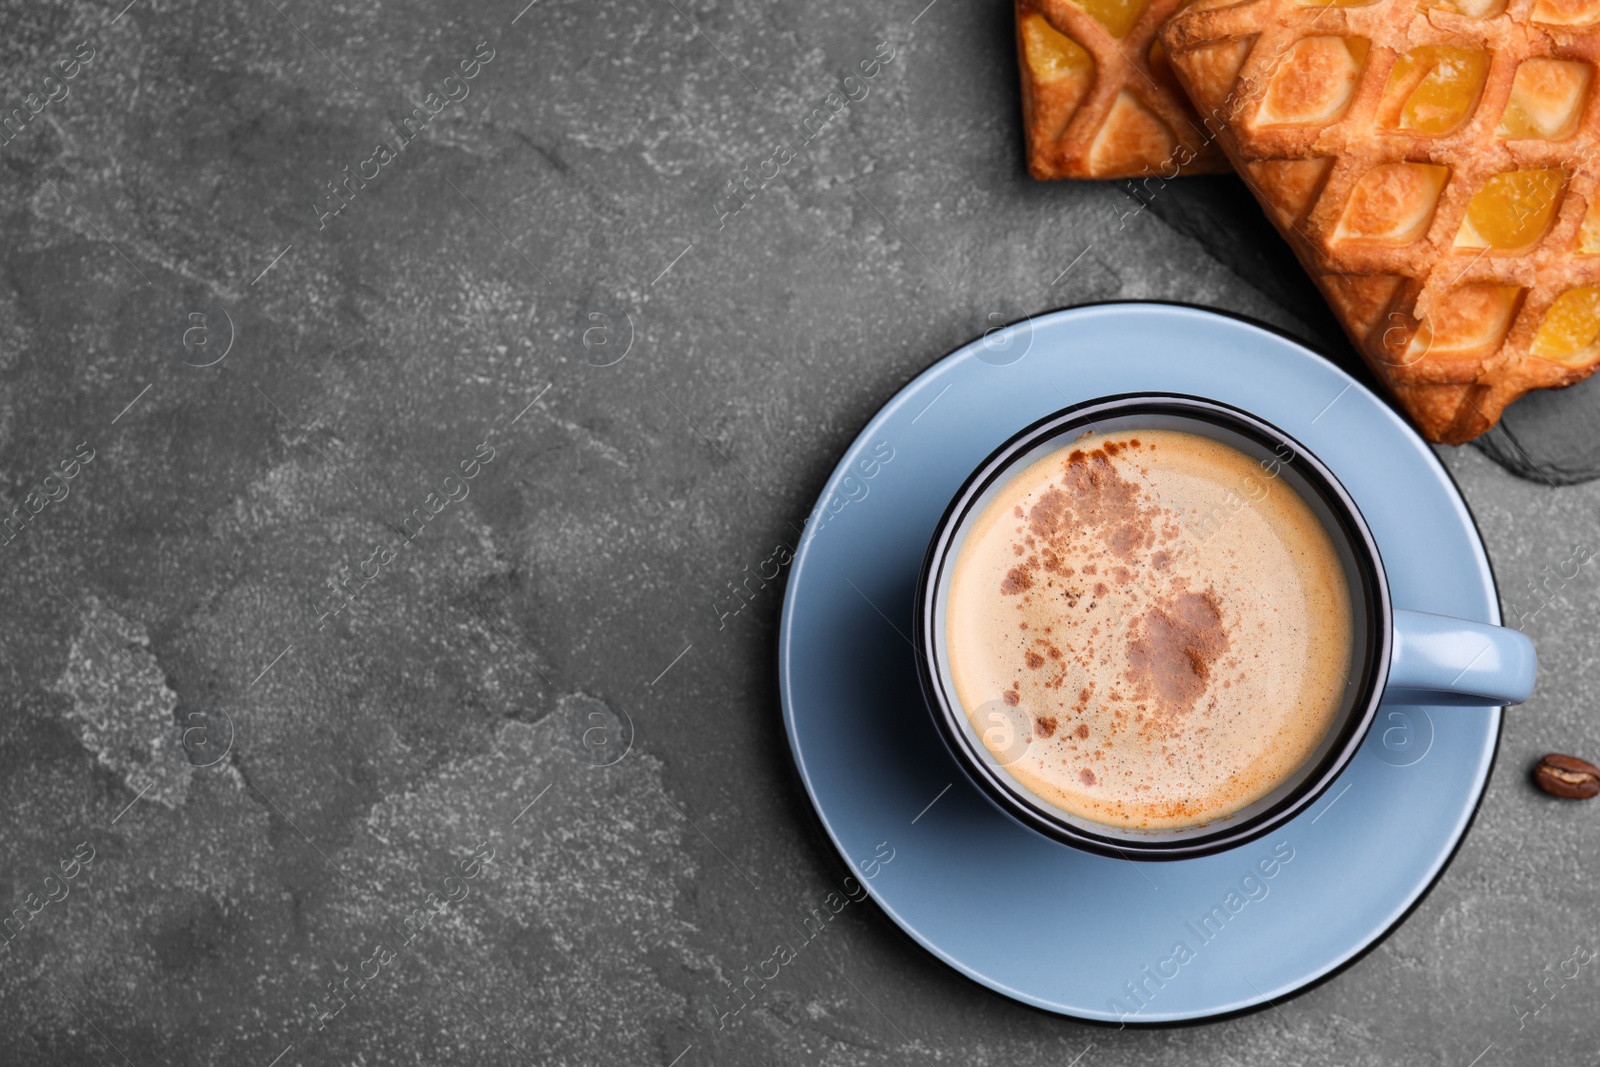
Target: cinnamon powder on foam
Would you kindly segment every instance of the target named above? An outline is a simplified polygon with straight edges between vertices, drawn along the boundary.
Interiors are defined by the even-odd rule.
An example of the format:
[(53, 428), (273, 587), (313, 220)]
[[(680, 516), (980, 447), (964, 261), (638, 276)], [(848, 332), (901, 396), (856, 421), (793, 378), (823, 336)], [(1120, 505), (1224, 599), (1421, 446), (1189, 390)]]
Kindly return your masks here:
[(949, 658), (958, 696), (980, 737), (979, 709), (996, 698), (1027, 713), (1033, 727), (1025, 753), (1007, 769), (1024, 787), (1073, 814), (1116, 826), (1162, 828), (1201, 823), (1231, 813), (1270, 791), (1312, 755), (1338, 713), (1351, 654), (1350, 602), (1340, 563), (1326, 532), (1297, 493), (1237, 449), (1196, 435), (1164, 430), (1089, 435), (1014, 475), (974, 522), (952, 572), (947, 618)]

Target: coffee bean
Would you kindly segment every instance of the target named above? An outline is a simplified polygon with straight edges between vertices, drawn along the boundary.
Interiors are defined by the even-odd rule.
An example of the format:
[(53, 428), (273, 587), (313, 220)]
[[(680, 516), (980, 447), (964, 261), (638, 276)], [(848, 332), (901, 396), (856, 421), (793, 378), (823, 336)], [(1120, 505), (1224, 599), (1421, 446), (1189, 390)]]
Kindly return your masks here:
[(1551, 753), (1542, 758), (1534, 769), (1534, 781), (1545, 792), (1558, 797), (1573, 799), (1585, 799), (1600, 795), (1600, 768), (1576, 757)]

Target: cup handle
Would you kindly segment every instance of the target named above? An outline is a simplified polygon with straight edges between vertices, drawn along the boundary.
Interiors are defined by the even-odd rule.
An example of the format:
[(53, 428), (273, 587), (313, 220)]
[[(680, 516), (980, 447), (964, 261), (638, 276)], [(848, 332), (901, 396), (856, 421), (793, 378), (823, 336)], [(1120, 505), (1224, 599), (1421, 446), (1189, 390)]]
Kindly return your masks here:
[(1387, 701), (1470, 706), (1495, 706), (1521, 703), (1530, 696), (1535, 683), (1536, 655), (1532, 641), (1523, 633), (1507, 628), (1433, 614), (1397, 609), (1393, 610), (1393, 644), (1388, 685), (1384, 695)]

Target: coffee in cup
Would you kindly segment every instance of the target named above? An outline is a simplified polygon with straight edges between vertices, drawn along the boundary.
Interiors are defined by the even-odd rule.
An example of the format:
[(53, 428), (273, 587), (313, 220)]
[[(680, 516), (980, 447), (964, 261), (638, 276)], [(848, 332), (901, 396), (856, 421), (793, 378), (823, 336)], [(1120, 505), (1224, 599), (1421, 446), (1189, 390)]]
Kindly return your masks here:
[(1490, 624), (1396, 607), (1376, 540), (1353, 500), (1326, 465), (1281, 430), (1246, 412), (1206, 398), (1168, 394), (1131, 394), (1094, 400), (1045, 417), (1000, 446), (968, 477), (935, 529), (917, 588), (913, 642), (933, 722), (960, 768), (989, 800), (1018, 822), (1065, 843), (1109, 856), (1175, 859), (1211, 854), (1271, 832), (1315, 803), (1357, 756), (1384, 700), (1483, 708), (1523, 701), (1532, 689), (1537, 658), (1525, 635)]
[(1301, 496), (1256, 459), (1221, 441), (1177, 430), (1148, 429), (1084, 435), (1017, 472), (973, 519), (950, 575), (947, 632), (949, 664), (957, 697), (979, 736), (1022, 787), (1074, 815), (1112, 826), (1155, 829), (1199, 824), (1225, 817), (1272, 791), (1312, 756), (1339, 716), (1352, 657), (1351, 595), (1333, 541)]

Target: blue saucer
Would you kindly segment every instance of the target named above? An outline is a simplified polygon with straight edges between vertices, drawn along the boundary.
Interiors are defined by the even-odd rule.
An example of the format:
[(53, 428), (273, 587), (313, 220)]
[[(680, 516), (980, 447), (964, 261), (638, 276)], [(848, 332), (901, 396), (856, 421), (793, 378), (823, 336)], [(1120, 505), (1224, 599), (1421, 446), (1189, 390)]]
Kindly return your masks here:
[(1174, 1023), (1246, 1011), (1294, 994), (1353, 960), (1396, 926), (1436, 881), (1466, 831), (1492, 768), (1501, 710), (1386, 705), (1356, 760), (1317, 804), (1273, 835), (1219, 855), (1183, 861), (1137, 863), (1094, 856), (1048, 840), (1001, 815), (966, 779), (939, 740), (919, 690), (911, 641), (914, 586), (933, 528), (969, 472), (1017, 430), (1056, 410), (1094, 397), (1138, 391), (1184, 392), (1235, 404), (1277, 425), (1321, 457), (1350, 491), (1378, 539), (1397, 606), (1498, 624), (1500, 615), (1490, 566), (1468, 510), (1431, 449), (1384, 403), (1338, 368), (1280, 334), (1221, 314), (1183, 306), (1127, 303), (1062, 310), (990, 334), (938, 362), (894, 397), (852, 443), (824, 490), (790, 574), (780, 641), (780, 683), (785, 721), (800, 774), (835, 845), (852, 869), (877, 871), (865, 887), (889, 916), (934, 955), (996, 992), (1051, 1012), (1110, 1023)]

